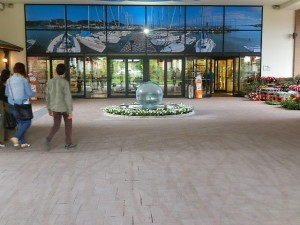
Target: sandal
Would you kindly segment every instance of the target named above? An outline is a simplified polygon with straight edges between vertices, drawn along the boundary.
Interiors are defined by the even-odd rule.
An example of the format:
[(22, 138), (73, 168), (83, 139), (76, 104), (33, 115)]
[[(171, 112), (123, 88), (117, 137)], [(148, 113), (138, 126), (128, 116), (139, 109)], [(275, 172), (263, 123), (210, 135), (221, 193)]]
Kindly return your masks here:
[(21, 148), (28, 148), (32, 145), (26, 143), (25, 144), (21, 144)]
[(10, 141), (15, 145), (17, 145), (19, 142), (18, 138), (14, 137), (10, 138)]

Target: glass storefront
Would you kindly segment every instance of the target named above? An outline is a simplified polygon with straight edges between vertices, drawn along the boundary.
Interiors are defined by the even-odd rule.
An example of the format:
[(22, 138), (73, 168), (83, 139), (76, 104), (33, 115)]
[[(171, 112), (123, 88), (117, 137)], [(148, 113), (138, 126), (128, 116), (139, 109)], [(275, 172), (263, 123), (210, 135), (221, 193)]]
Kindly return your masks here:
[(150, 80), (159, 85), (162, 89), (165, 97), (186, 97), (187, 85), (194, 84), (195, 76), (201, 76), (202, 80), (202, 88), (204, 97), (214, 96), (214, 93), (225, 93), (236, 96), (244, 95), (244, 82), (248, 76), (259, 76), (260, 70), (260, 57), (254, 56), (250, 56), (230, 58), (199, 58), (195, 57), (177, 58), (172, 58), (168, 57), (147, 59), (143, 58), (112, 58), (108, 60), (104, 57), (90, 56), (92, 57), (71, 57), (65, 58), (35, 57), (28, 57), (28, 70), (30, 76), (34, 76), (37, 81), (37, 90), (41, 95), (45, 95), (45, 85), (47, 80), (57, 75), (55, 69), (58, 63), (65, 63), (68, 69), (64, 77), (70, 82), (70, 89), (74, 97), (96, 98), (119, 97), (135, 97), (135, 93), (138, 86), (141, 82)]
[(53, 77), (57, 76), (56, 70), (56, 66), (61, 63), (65, 64), (67, 67), (67, 72), (65, 73), (65, 77), (70, 83), (70, 89), (73, 97), (100, 98), (107, 98), (107, 61), (105, 57), (70, 57), (66, 58), (34, 57), (28, 57), (28, 68), (29, 76), (34, 78), (37, 82), (37, 86), (36, 90), (39, 94), (40, 99), (41, 98), (45, 97), (46, 82)]

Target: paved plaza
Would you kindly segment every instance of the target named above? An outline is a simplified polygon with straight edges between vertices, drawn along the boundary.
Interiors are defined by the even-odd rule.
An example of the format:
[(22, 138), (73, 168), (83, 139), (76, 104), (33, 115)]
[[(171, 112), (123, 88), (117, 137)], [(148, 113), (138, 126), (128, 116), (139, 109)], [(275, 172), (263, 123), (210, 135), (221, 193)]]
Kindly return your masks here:
[(71, 150), (64, 149), (64, 126), (54, 138), (49, 152), (45, 151), (44, 140), (52, 124), (52, 118), (48, 116), (43, 99), (33, 103), (35, 118), (27, 136), (32, 147), (27, 150), (15, 150), (9, 142), (6, 148), (0, 149), (0, 225), (300, 225), (300, 111), (292, 111), (243, 98), (229, 97), (214, 97), (202, 99), (165, 98), (163, 102), (191, 104), (195, 107), (194, 115), (162, 118), (135, 118), (108, 116), (101, 110), (106, 106), (125, 103), (133, 103), (136, 99), (74, 99), (73, 138), (78, 147)]

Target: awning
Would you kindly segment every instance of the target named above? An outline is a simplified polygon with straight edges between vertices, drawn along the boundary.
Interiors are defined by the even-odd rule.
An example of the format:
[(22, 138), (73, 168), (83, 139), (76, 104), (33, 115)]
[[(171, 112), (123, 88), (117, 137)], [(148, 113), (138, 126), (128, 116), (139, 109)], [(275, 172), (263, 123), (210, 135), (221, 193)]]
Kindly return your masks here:
[(4, 41), (0, 40), (0, 49), (13, 51), (17, 51), (19, 52), (23, 50), (23, 48), (12, 44)]

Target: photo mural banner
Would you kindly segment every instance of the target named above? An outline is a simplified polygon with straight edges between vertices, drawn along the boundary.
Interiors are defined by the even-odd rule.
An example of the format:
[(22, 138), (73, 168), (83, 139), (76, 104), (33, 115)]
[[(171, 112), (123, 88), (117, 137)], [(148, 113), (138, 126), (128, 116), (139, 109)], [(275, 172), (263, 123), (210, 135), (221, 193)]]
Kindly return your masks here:
[[(237, 53), (250, 52), (261, 53), (262, 7), (232, 6), (115, 6), (93, 5), (25, 5), (27, 55), (66, 53), (70, 54), (74, 53), (95, 54), (104, 53), (159, 53), (163, 54), (168, 53), (209, 53), (213, 52), (220, 53)], [(149, 29), (149, 34), (144, 32), (145, 27)]]

